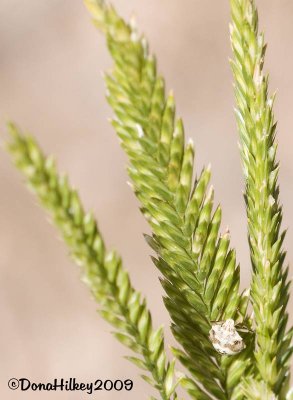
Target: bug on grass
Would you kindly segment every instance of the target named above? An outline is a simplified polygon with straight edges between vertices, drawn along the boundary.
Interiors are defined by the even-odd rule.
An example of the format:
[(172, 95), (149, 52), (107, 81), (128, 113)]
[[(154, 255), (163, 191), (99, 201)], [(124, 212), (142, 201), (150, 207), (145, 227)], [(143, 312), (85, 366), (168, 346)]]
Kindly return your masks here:
[(220, 353), (226, 355), (234, 355), (239, 353), (246, 347), (243, 338), (239, 334), (235, 326), (235, 323), (233, 319), (227, 319), (226, 321), (222, 321), (212, 322), (212, 327), (209, 333), (209, 337), (214, 348)]

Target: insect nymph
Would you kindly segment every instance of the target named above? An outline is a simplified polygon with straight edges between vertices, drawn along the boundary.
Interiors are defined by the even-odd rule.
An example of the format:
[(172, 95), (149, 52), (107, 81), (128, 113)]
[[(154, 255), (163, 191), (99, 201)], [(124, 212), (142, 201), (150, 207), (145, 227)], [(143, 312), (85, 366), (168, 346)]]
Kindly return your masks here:
[(229, 319), (225, 321), (216, 322), (212, 324), (212, 327), (209, 333), (209, 337), (214, 347), (219, 353), (227, 355), (234, 355), (242, 351), (246, 347), (244, 342), (242, 338), (237, 331), (235, 327), (234, 319)]

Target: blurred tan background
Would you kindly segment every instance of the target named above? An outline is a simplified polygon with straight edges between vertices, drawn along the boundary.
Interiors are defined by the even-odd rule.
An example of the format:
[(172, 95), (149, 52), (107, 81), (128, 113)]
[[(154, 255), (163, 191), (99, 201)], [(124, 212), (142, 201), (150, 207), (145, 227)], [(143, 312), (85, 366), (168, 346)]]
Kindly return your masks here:
[[(157, 278), (157, 273), (149, 258), (150, 251), (141, 234), (149, 230), (138, 209), (138, 205), (129, 187), (125, 170), (126, 159), (106, 118), (113, 114), (106, 103), (101, 72), (112, 65), (103, 38), (93, 27), (81, 0), (0, 0), (0, 113), (2, 133), (6, 119), (12, 119), (36, 136), (46, 152), (56, 154), (60, 170), (69, 172), (72, 184), (77, 187), (86, 206), (94, 209), (108, 245), (118, 249), (131, 273), (135, 286), (146, 295), (156, 324), (165, 323), (167, 339), (172, 342), (168, 329), (169, 320), (161, 301), (162, 291)], [(0, 165), (1, 198), (0, 205), (0, 259), (1, 267), (0, 290), (0, 352), (1, 356), (0, 395), (1, 399), (83, 399), (92, 397), (81, 392), (23, 393), (7, 389), (8, 378), (26, 377), (36, 382), (45, 382), (57, 377), (75, 377), (80, 381), (88, 382), (103, 379), (130, 378), (134, 380), (133, 392), (102, 392), (91, 396), (101, 399), (146, 399), (151, 390), (138, 376), (138, 370), (121, 357), (128, 352), (109, 335), (110, 327), (97, 316), (94, 303), (85, 286), (79, 281), (79, 271), (68, 258), (66, 249), (52, 226), (47, 223), (44, 213), (22, 183), (20, 174), (13, 168), (7, 155), (1, 150)], [(229, 18), (229, 1), (169, 0), (112, 0), (122, 15), (128, 17), (135, 11), (139, 26), (148, 37), (151, 48), (158, 56), (160, 70), (165, 75), (168, 87), (174, 89), (179, 113), (184, 118), (187, 135), (194, 139), (197, 151), (197, 170), (211, 161), (217, 201), (222, 203), (224, 225), (229, 225), (242, 269), (242, 287), (248, 286), (250, 275), (244, 207), (242, 196), (243, 185), (233, 111), (232, 80), (228, 60), (230, 54), (228, 26)], [(292, 261), (293, 223), (293, 136), (293, 47), (293, 3), (288, 0), (259, 0), (260, 25), (265, 29), (268, 43), (267, 66), (270, 72), (272, 90), (278, 88), (276, 115), (279, 121), (279, 144), (281, 199), (284, 205), (284, 227), (290, 226), (285, 245), (289, 249), (288, 261)]]

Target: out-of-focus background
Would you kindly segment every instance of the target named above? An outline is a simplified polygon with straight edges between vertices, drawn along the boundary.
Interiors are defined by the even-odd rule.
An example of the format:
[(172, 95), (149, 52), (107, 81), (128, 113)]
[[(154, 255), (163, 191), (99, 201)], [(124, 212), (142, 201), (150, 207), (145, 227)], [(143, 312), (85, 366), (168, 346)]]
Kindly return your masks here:
[[(172, 341), (168, 328), (169, 320), (162, 304), (162, 290), (158, 281), (158, 275), (149, 257), (150, 251), (141, 234), (149, 230), (138, 209), (138, 205), (128, 185), (125, 169), (126, 160), (108, 120), (112, 112), (107, 104), (101, 71), (107, 70), (111, 65), (103, 37), (93, 27), (81, 0), (0, 0), (0, 116), (2, 133), (6, 119), (13, 119), (24, 129), (34, 134), (46, 152), (55, 154), (59, 161), (60, 170), (68, 172), (72, 182), (79, 190), (86, 207), (94, 209), (108, 246), (117, 248), (131, 274), (135, 286), (146, 295), (156, 324), (165, 323), (167, 340)], [(8, 391), (7, 380), (13, 377), (26, 377), (35, 382), (47, 382), (56, 377), (75, 377), (80, 381), (89, 382), (98, 379), (132, 378), (135, 382), (133, 392), (100, 392), (98, 399), (146, 399), (151, 390), (138, 376), (138, 370), (121, 357), (128, 353), (108, 332), (112, 329), (97, 316), (95, 304), (84, 285), (80, 282), (78, 268), (68, 259), (66, 247), (58, 238), (57, 232), (46, 220), (45, 214), (24, 186), (20, 175), (14, 168), (5, 152), (1, 150), (0, 165), (1, 196), (0, 207), (0, 249), (0, 307), (1, 323), (0, 336), (1, 372), (0, 397), (4, 399), (84, 399), (90, 396), (81, 392), (23, 393)], [(217, 202), (222, 203), (224, 224), (229, 226), (241, 265), (242, 287), (249, 285), (250, 273), (244, 205), (242, 195), (243, 186), (233, 109), (232, 79), (228, 61), (230, 55), (229, 34), (229, 3), (223, 1), (177, 0), (112, 0), (119, 11), (125, 18), (135, 14), (139, 26), (149, 39), (151, 50), (157, 54), (160, 71), (165, 75), (168, 88), (175, 90), (178, 113), (184, 118), (187, 135), (193, 138), (196, 144), (197, 170), (211, 161)], [(269, 43), (266, 65), (270, 72), (271, 90), (278, 89), (276, 115), (279, 122), (278, 136), (279, 146), (281, 198), (284, 208), (284, 227), (291, 226), (285, 244), (289, 251), (288, 261), (292, 261), (293, 189), (292, 133), (293, 129), (293, 48), (293, 2), (286, 0), (259, 0), (260, 21)]]

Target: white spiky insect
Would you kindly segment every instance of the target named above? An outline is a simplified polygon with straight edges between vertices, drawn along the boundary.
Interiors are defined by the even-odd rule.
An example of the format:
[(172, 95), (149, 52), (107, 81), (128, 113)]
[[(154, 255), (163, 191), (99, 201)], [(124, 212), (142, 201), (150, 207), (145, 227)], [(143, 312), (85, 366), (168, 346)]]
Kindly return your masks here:
[(216, 322), (212, 324), (212, 327), (209, 333), (209, 337), (214, 347), (219, 353), (227, 355), (234, 355), (239, 353), (246, 347), (242, 337), (240, 336), (235, 327), (235, 323), (233, 319), (227, 319), (229, 320)]

